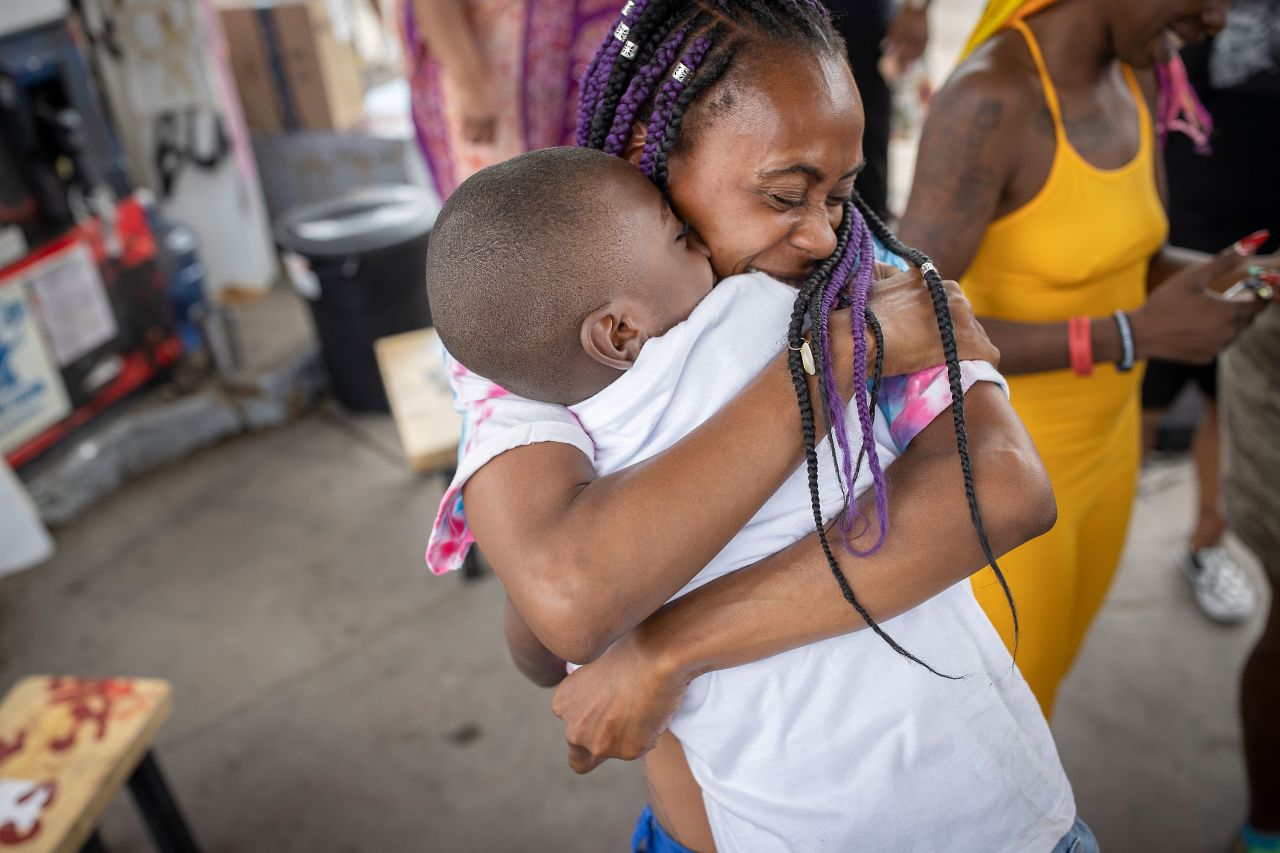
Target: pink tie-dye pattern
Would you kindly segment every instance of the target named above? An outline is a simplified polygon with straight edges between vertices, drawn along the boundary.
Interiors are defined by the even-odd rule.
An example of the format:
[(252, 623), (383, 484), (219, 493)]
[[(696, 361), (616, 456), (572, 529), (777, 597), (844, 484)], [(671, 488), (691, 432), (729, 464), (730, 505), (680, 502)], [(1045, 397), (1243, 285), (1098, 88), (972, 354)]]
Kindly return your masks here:
[[(427, 565), (437, 575), (460, 569), (475, 539), (468, 527), (463, 509), (461, 484), (450, 483), (441, 501), (429, 540), (425, 557)], [(481, 426), (492, 417), (496, 401), (508, 396), (509, 392), (496, 384), (482, 380), (445, 352), (445, 364), (455, 390), (463, 380), (485, 384), (479, 396), (467, 404), (464, 413), (463, 431), (459, 446), (459, 459), (465, 456)]]

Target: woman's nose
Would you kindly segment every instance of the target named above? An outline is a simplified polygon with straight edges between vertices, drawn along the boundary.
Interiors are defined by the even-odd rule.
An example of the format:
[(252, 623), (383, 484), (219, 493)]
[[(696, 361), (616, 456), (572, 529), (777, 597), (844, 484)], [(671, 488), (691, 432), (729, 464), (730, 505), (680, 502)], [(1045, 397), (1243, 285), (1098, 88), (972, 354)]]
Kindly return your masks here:
[(837, 243), (835, 227), (824, 209), (808, 212), (803, 222), (798, 224), (792, 231), (790, 241), (792, 246), (807, 253), (813, 260), (821, 260), (830, 256), (835, 250)]

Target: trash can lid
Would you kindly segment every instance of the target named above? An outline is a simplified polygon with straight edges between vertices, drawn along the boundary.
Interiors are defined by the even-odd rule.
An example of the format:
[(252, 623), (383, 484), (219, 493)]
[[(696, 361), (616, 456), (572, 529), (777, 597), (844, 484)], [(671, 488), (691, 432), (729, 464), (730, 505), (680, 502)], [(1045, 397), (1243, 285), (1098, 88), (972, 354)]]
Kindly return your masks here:
[(430, 232), (436, 217), (437, 206), (432, 196), (422, 189), (406, 185), (386, 185), (357, 189), (334, 199), (290, 210), (277, 223), (276, 238), (283, 247), (306, 256), (335, 256), (359, 254), (386, 248), (418, 238)]

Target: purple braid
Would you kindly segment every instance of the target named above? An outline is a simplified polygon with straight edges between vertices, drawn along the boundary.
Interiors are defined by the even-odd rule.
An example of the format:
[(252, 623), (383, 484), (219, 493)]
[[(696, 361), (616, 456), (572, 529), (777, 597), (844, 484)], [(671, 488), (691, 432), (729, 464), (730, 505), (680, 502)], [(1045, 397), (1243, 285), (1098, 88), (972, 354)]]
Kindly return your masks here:
[(840, 527), (848, 552), (856, 556), (867, 556), (876, 552), (883, 543), (887, 530), (887, 499), (883, 473), (875, 451), (871, 405), (867, 389), (866, 365), (867, 343), (862, 323), (872, 279), (874, 252), (870, 232), (861, 216), (851, 206), (846, 214), (851, 217), (850, 242), (857, 242), (857, 251), (847, 251), (834, 269), (819, 304), (815, 341), (820, 348), (821, 378), (833, 442), (839, 450), (836, 456), (840, 463), (841, 485), (846, 495), (855, 493), (857, 473), (854, 469), (852, 448), (845, 419), (846, 407), (835, 380), (828, 335), (830, 313), (843, 298), (851, 302), (854, 344), (854, 402), (862, 431), (862, 443), (858, 459), (867, 456), (875, 490), (877, 518), (880, 528), (878, 540), (867, 550), (860, 550), (853, 546), (855, 522), (866, 527), (866, 520), (855, 502), (850, 502), (849, 511), (841, 515)]
[[(674, 104), (687, 84), (669, 75), (659, 90), (647, 130), (646, 140), (639, 167), (646, 176), (652, 178), (656, 160)], [(701, 36), (693, 40), (688, 51), (681, 57), (680, 62), (694, 74), (711, 45), (711, 39)]]
[[(850, 445), (845, 417), (847, 406), (836, 384), (829, 340), (830, 313), (840, 303), (850, 301), (850, 276), (856, 262), (856, 251), (843, 251), (822, 292), (812, 333), (820, 367), (821, 392), (826, 409), (834, 447), (843, 453), (843, 461), (838, 453), (833, 453), (833, 460), (843, 475), (838, 482), (846, 498), (854, 492), (854, 476), (851, 465)], [(855, 240), (855, 220), (850, 219), (850, 241)], [(859, 512), (854, 504), (853, 511)]]
[[(860, 243), (858, 255), (859, 263), (854, 284), (851, 311), (854, 340), (854, 397), (862, 433), (862, 451), (866, 454), (869, 470), (872, 476), (879, 533), (876, 542), (864, 551), (856, 550), (848, 536), (852, 528), (852, 519), (846, 515), (841, 524), (842, 530), (846, 535), (846, 548), (854, 555), (867, 556), (876, 552), (883, 545), (887, 532), (887, 490), (883, 473), (875, 446), (867, 379), (867, 344), (865, 330), (865, 318), (874, 269), (874, 249), (870, 232), (860, 215), (854, 225), (858, 232)], [(845, 456), (846, 475), (852, 477), (848, 470), (850, 448), (846, 446), (841, 448)], [(850, 478), (850, 490), (854, 486)]]
[[(594, 55), (583, 77), (579, 91), (578, 114), (575, 135), (575, 143), (579, 148), (587, 145), (591, 124), (599, 99), (625, 44), (626, 38), (619, 39), (614, 36), (620, 26), (640, 18), (651, 0), (635, 0), (628, 14), (620, 14), (605, 45)], [(628, 8), (624, 4), (623, 13)]]
[(603, 147), (604, 153), (620, 156), (630, 138), (633, 124), (642, 107), (648, 100), (659, 79), (671, 65), (677, 52), (688, 34), (688, 26), (676, 30), (660, 47), (650, 62), (637, 71), (621, 100)]

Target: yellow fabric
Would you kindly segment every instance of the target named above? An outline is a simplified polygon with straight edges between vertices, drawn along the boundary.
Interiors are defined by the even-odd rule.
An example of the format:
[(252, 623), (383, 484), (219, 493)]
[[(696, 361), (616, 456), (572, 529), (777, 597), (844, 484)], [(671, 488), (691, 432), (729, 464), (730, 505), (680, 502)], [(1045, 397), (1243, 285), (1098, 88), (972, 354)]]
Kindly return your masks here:
[(1053, 4), (1056, 0), (989, 0), (961, 55), (961, 61), (981, 44), (1016, 19), (1020, 20)]
[[(1100, 605), (1118, 565), (1136, 484), (1140, 451), (1139, 391), (1142, 369), (1123, 374), (1108, 364), (1097, 364), (1091, 377), (1081, 378), (1066, 370), (1009, 377), (1012, 402), (1043, 457), (1055, 490), (1060, 515), (1054, 530), (1001, 559), (1018, 607), (1022, 632), (1017, 662), (1047, 715), (1051, 709), (1058, 683), (1067, 672)], [(1035, 59), (1055, 128), (1055, 154), (1047, 181), (1031, 202), (991, 224), (961, 285), (978, 316), (1033, 323), (1062, 322), (1074, 315), (1106, 316), (1115, 310), (1136, 310), (1145, 300), (1148, 262), (1166, 240), (1167, 221), (1155, 182), (1152, 125), (1142, 94), (1129, 68), (1124, 69), (1137, 108), (1141, 142), (1136, 158), (1118, 169), (1104, 170), (1090, 165), (1071, 146), (1063, 129), (1057, 96), (1032, 33), (1022, 21), (1015, 21)], [(989, 568), (974, 576), (974, 593), (1008, 644), (1012, 644), (1012, 624), (1006, 604)]]

